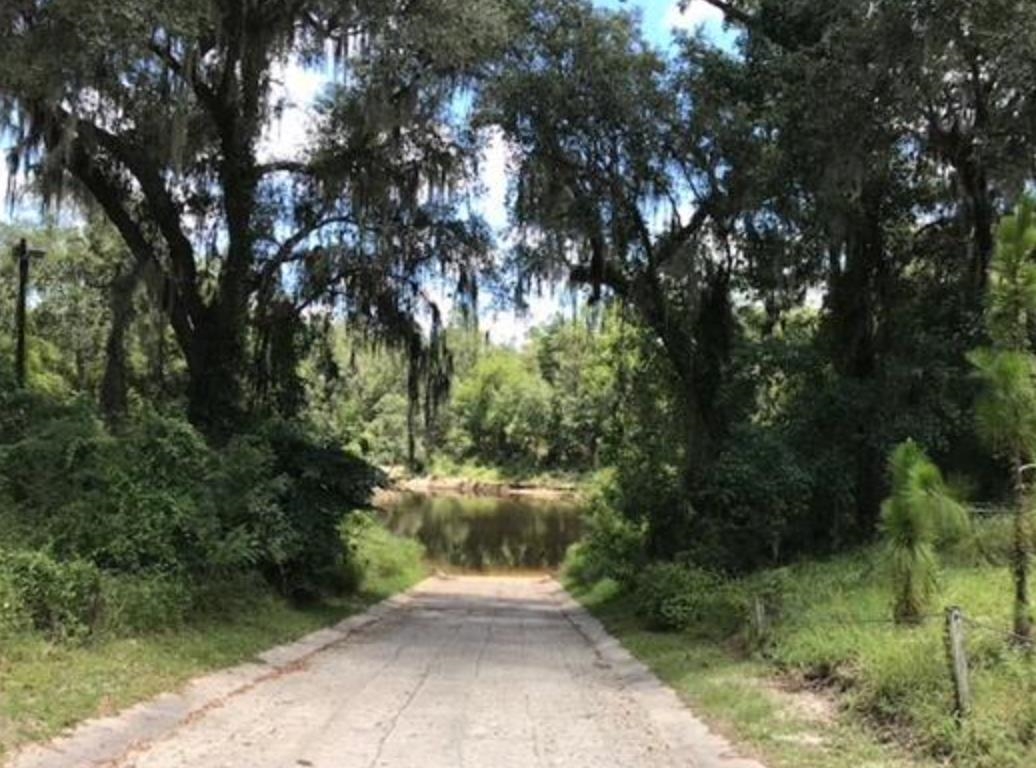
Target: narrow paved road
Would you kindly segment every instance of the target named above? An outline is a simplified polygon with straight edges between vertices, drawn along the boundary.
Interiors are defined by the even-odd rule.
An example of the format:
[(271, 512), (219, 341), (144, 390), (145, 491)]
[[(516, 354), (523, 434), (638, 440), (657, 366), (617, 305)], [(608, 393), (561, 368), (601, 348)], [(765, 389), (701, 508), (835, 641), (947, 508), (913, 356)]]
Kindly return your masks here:
[[(121, 768), (289, 768), (300, 765), (318, 768), (533, 768), (540, 766), (638, 768), (680, 766), (699, 768), (745, 768), (756, 764), (724, 757), (725, 744), (708, 733), (679, 702), (616, 643), (550, 579), (460, 578), (426, 581), (404, 604), (294, 666), (233, 694), (105, 765)], [(74, 747), (63, 754), (74, 762)]]

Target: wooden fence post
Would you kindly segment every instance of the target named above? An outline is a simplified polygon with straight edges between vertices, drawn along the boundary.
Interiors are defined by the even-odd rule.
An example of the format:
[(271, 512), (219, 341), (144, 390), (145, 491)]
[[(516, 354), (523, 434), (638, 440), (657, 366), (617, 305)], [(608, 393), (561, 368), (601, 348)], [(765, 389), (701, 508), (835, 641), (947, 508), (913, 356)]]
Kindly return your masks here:
[(754, 601), (754, 618), (756, 641), (760, 647), (764, 644), (768, 633), (768, 622), (764, 600), (759, 596), (755, 596)]
[(946, 612), (946, 641), (955, 695), (955, 716), (960, 720), (969, 714), (971, 707), (971, 696), (968, 664), (965, 640), (963, 613), (959, 607), (949, 607)]

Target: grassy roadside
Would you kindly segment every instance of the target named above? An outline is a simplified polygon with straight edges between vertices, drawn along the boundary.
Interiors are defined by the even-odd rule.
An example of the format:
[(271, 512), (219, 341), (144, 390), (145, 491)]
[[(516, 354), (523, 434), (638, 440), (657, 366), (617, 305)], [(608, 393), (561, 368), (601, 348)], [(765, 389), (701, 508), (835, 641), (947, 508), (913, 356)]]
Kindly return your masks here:
[[(738, 742), (749, 745), (773, 768), (925, 765), (929, 764), (973, 768), (1029, 768), (1036, 764), (1036, 655), (1020, 651), (1009, 635), (1013, 597), (1010, 573), (1011, 520), (997, 517), (977, 522), (968, 537), (943, 549), (939, 590), (925, 620), (915, 626), (894, 625), (885, 550), (878, 546), (824, 560), (804, 562), (733, 581), (688, 581), (694, 570), (685, 565), (632, 567), (624, 548), (600, 533), (571, 551), (567, 567), (569, 589), (637, 655)], [(971, 672), (972, 713), (960, 722), (953, 715), (954, 696), (945, 644), (943, 613), (946, 606), (959, 606), (966, 618), (966, 651)], [(683, 631), (656, 631), (659, 593), (685, 621)], [(760, 650), (747, 619), (760, 599), (766, 604), (771, 626)]]
[(606, 579), (587, 589), (569, 582), (568, 589), (635, 655), (693, 706), (696, 712), (748, 754), (771, 768), (923, 768), (940, 764), (910, 755), (903, 749), (877, 740), (871, 731), (843, 711), (825, 694), (790, 690), (767, 662), (750, 659), (729, 644), (691, 631), (684, 633), (650, 631), (637, 615), (635, 598), (621, 592), (615, 582)]
[(411, 542), (393, 538), (383, 528), (371, 527), (358, 536), (358, 560), (364, 564), (359, 591), (352, 596), (327, 600), (319, 605), (301, 608), (261, 590), (229, 607), (221, 604), (219, 614), (197, 616), (182, 628), (136, 637), (98, 636), (82, 644), (50, 642), (33, 633), (0, 640), (0, 761), (21, 744), (48, 739), (82, 720), (110, 714), (166, 691), (175, 689), (194, 677), (253, 659), (260, 652), (336, 622), (418, 582), (424, 575), (420, 549)]

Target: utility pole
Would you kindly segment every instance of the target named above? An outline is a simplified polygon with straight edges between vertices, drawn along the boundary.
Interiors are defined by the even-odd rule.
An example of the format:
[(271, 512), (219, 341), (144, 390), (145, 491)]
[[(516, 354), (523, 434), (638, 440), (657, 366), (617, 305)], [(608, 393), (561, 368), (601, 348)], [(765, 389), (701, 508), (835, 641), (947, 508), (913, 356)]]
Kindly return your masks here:
[(19, 389), (24, 389), (26, 382), (26, 310), (30, 259), (42, 257), (45, 253), (40, 250), (30, 250), (24, 237), (15, 247), (14, 256), (18, 264), (18, 293), (16, 313), (16, 381)]

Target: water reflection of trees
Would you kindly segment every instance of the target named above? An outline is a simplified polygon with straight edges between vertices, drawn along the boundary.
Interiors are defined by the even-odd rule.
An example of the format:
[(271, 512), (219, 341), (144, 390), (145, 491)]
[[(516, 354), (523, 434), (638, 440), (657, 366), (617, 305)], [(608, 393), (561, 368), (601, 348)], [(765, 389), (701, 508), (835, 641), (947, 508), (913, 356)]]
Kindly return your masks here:
[(418, 539), (424, 545), (433, 561), (471, 570), (555, 568), (560, 564), (569, 545), (577, 540), (581, 532), (581, 521), (578, 508), (570, 504), (527, 500), (406, 494), (395, 499), (386, 512), (389, 526), (398, 534)]

